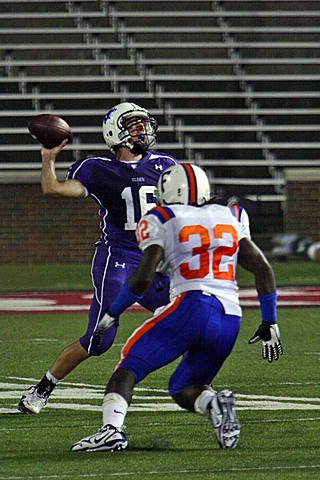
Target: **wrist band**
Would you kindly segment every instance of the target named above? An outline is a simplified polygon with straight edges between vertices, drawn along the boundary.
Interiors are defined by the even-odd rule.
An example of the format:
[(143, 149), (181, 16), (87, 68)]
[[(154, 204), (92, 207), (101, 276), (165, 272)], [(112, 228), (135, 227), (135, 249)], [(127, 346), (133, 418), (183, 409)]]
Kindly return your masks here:
[(260, 303), (260, 307), (262, 319), (263, 322), (270, 323), (276, 323), (277, 318), (276, 307), (277, 292), (273, 292), (272, 293), (258, 296), (259, 301)]
[(117, 317), (128, 307), (143, 297), (135, 294), (129, 289), (127, 281), (122, 287), (117, 297), (111, 304), (108, 310), (109, 315), (113, 317)]

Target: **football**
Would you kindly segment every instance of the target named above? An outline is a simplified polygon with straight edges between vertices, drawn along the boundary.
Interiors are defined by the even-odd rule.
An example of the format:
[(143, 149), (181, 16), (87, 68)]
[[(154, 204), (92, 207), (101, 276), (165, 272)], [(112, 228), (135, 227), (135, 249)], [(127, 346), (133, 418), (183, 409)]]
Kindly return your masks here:
[(67, 122), (61, 118), (55, 115), (49, 114), (41, 114), (36, 116), (35, 116), (29, 121), (28, 125), (28, 129), (33, 138), (43, 145), (46, 148), (50, 149), (55, 147), (59, 145), (65, 139), (72, 140), (72, 133), (70, 128)]

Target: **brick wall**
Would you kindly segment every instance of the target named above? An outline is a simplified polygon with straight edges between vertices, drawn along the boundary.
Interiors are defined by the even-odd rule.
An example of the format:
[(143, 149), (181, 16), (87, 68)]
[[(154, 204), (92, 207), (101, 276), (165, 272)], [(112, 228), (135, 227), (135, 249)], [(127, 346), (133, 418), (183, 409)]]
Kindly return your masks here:
[(0, 226), (0, 263), (38, 263), (91, 262), (94, 251), (94, 243), (99, 237), (99, 223), (98, 208), (91, 198), (85, 199), (54, 199), (44, 197), (39, 184), (0, 184), (0, 207), (1, 211)]
[(285, 207), (284, 220), (284, 229), (286, 233), (300, 233), (314, 240), (320, 240), (320, 169), (308, 169), (302, 170), (286, 169), (285, 173), (287, 185), (287, 199)]
[[(94, 249), (94, 243), (99, 237), (99, 225), (98, 208), (92, 199), (55, 199), (43, 197), (39, 183), (36, 184), (0, 184), (0, 263), (61, 263), (68, 262), (72, 263), (91, 262)], [(320, 239), (320, 172), (316, 170), (301, 170), (287, 169), (285, 172), (287, 180), (287, 200), (284, 213), (284, 231), (288, 233), (300, 233), (315, 240)]]

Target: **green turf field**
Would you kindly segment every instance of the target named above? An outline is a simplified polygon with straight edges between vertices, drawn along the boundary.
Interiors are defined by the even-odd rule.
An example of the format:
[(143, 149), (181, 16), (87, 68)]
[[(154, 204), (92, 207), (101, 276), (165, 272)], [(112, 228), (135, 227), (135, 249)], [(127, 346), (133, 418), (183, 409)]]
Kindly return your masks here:
[[(248, 340), (260, 322), (259, 311), (252, 309), (244, 310), (242, 328), (234, 351), (215, 380), (214, 386), (218, 389), (227, 386), (233, 390), (241, 426), (241, 436), (237, 449), (220, 451), (206, 418), (176, 409), (166, 391), (167, 381), (175, 365), (167, 366), (144, 380), (137, 388), (126, 422), (129, 445), (127, 451), (116, 453), (74, 453), (69, 451), (70, 444), (95, 431), (101, 426), (101, 404), (105, 382), (112, 372), (124, 341), (147, 314), (133, 313), (124, 315), (115, 344), (107, 354), (84, 363), (55, 390), (46, 409), (39, 415), (28, 416), (16, 413), (16, 406), (23, 390), (44, 374), (62, 348), (82, 333), (86, 325), (86, 316), (72, 314), (1, 316), (0, 409), (1, 448), (0, 453), (0, 479), (89, 479), (96, 478), (154, 480), (259, 479), (300, 479), (320, 479), (320, 444), (319, 440), (320, 412), (319, 367), (319, 308), (279, 309), (279, 324), (281, 329), (285, 354), (278, 362), (271, 365), (261, 359), (261, 345), (248, 345)], [(279, 284), (303, 284), (300, 279), (306, 276), (306, 285), (319, 284), (319, 264), (301, 265), (284, 263), (282, 269), (277, 265)], [(50, 267), (41, 267), (53, 276), (51, 285), (63, 284), (72, 289), (90, 289), (90, 277), (85, 267), (74, 272), (75, 282), (72, 286), (72, 272), (63, 273), (57, 269), (55, 275)], [(50, 278), (40, 284), (37, 276), (33, 282), (24, 266), (19, 279), (11, 277), (8, 289), (2, 277), (0, 291), (43, 290), (50, 289)], [(80, 287), (82, 270), (87, 277)], [(242, 284), (248, 284), (244, 275)], [(37, 268), (32, 267), (33, 276)]]
[[(44, 264), (40, 265), (30, 264), (0, 264), (0, 292), (35, 291), (91, 290), (92, 288), (90, 272), (90, 264)], [(320, 285), (320, 264), (302, 260), (301, 261), (285, 262), (276, 261), (272, 263), (277, 280), (278, 285)], [(238, 267), (237, 275), (239, 286), (246, 286), (253, 285), (253, 278), (251, 274), (240, 267)]]

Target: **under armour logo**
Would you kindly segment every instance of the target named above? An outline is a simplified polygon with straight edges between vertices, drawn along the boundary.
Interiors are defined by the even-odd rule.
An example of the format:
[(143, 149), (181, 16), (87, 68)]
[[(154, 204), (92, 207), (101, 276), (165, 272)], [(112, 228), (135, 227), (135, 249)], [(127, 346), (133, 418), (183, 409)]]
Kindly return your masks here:
[(115, 262), (115, 267), (120, 267), (124, 269), (126, 265), (125, 261), (124, 263)]
[(162, 171), (163, 170), (163, 166), (158, 164), (155, 164), (155, 169), (158, 170)]
[(113, 108), (109, 110), (105, 116), (104, 121), (105, 124), (107, 120), (110, 119), (110, 118), (112, 114), (112, 113), (116, 111), (116, 108)]

